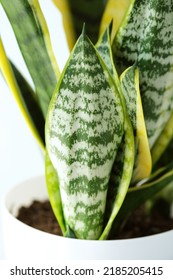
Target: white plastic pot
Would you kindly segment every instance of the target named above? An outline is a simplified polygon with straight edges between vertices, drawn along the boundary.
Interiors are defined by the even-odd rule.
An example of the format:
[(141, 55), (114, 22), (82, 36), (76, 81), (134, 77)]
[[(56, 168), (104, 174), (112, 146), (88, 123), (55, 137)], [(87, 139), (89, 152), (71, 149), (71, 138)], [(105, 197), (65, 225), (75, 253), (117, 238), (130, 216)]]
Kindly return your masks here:
[(33, 199), (38, 199), (42, 200), (47, 198), (47, 194), (44, 177), (37, 177), (22, 183), (14, 187), (6, 196), (4, 200), (2, 220), (3, 227), (4, 249), (5, 255), (7, 259), (32, 259), (41, 260), (39, 259), (72, 260), (97, 260), (106, 259), (129, 260), (152, 259), (156, 260), (161, 259), (173, 259), (173, 229), (164, 233), (146, 237), (122, 240), (90, 241), (66, 238), (43, 232), (26, 225), (15, 218), (17, 211), (21, 205), (29, 205)]

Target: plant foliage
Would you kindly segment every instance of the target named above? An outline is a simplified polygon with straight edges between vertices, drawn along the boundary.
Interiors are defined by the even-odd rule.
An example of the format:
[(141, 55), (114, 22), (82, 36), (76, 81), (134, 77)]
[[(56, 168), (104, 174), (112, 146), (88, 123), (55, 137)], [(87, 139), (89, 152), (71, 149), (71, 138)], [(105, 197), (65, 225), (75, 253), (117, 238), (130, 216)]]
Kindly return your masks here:
[(20, 49), (32, 78), (34, 90), (8, 58), (3, 45), (3, 39), (0, 37), (0, 70), (14, 95), (22, 112), (34, 135), (45, 152), (46, 180), (51, 205), (64, 236), (83, 239), (106, 239), (114, 234), (132, 211), (143, 203), (149, 200), (154, 203), (158, 194), (171, 203), (169, 198), (173, 191), (173, 162), (172, 158), (173, 146), (173, 16), (173, 0), (136, 0), (120, 1), (116, 0), (98, 1), (88, 1), (54, 0), (55, 7), (61, 11), (68, 44), (71, 51), (69, 58), (61, 74), (52, 50), (48, 28), (38, 0), (1, 0), (1, 4), (8, 17), (15, 34)]

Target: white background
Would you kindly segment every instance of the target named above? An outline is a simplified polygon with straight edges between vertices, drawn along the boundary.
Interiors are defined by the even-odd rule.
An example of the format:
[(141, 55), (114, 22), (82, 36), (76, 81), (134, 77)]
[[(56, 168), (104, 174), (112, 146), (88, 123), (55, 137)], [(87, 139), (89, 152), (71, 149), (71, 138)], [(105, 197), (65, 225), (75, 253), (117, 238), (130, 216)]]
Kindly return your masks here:
[[(15, 101), (2, 76), (0, 74), (0, 206), (2, 203), (4, 194), (14, 185), (30, 177), (36, 176), (44, 173), (44, 159), (38, 146), (29, 129), (24, 121)], [(61, 15), (54, 5), (51, 0), (40, 0), (40, 4), (48, 24), (49, 29), (55, 55), (61, 71), (69, 54), (62, 24)], [(0, 6), (0, 35), (2, 38), (7, 53), (9, 57), (22, 72), (24, 74), (28, 81), (32, 83), (24, 62), (18, 49), (17, 44), (9, 23), (3, 10)], [(1, 229), (1, 222), (0, 224), (0, 260), (3, 256)]]

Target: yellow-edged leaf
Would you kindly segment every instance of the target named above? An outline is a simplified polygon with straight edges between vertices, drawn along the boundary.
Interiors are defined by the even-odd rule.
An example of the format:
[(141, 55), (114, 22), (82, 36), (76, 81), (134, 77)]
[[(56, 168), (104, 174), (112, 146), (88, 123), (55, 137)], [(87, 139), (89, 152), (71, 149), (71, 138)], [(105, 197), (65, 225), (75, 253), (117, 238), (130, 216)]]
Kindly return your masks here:
[(51, 42), (50, 37), (50, 36), (47, 24), (44, 17), (38, 0), (30, 0), (30, 4), (31, 3), (33, 2), (34, 10), (33, 8), (34, 12), (35, 10), (36, 16), (35, 18), (37, 22), (37, 18), (38, 19), (43, 31), (45, 43), (47, 47), (47, 50), (49, 54), (52, 65), (52, 66), (54, 69), (55, 75), (56, 73), (57, 79), (58, 79), (60, 75), (60, 72), (58, 64), (57, 64), (55, 56), (53, 51)]
[(115, 36), (116, 32), (118, 29), (125, 14), (131, 2), (131, 0), (120, 0), (122, 1), (116, 0), (109, 0), (105, 9), (105, 11), (102, 18), (100, 29), (100, 33), (104, 32), (111, 20), (113, 19), (112, 38)]
[(36, 128), (28, 111), (24, 102), (23, 101), (22, 96), (14, 75), (10, 64), (6, 55), (6, 54), (1, 38), (0, 41), (0, 69), (10, 89), (13, 94), (21, 111), (30, 129), (37, 140), (39, 144), (43, 151), (44, 151), (44, 145), (43, 141), (40, 136)]
[(132, 182), (136, 182), (148, 177), (150, 175), (152, 167), (151, 153), (150, 152), (149, 145), (144, 118), (142, 105), (139, 88), (139, 70), (134, 66), (125, 70), (121, 76), (121, 81), (123, 92), (125, 96), (127, 108), (131, 119), (135, 135), (136, 135), (135, 139), (136, 145), (136, 157), (134, 169), (133, 174)]
[(138, 147), (139, 155), (138, 153), (137, 160), (137, 166), (135, 170), (134, 171), (134, 178), (138, 178), (136, 179), (138, 180), (149, 177), (150, 173), (151, 173), (152, 165), (151, 155), (149, 145), (146, 129), (146, 128), (143, 111), (141, 99), (139, 88), (139, 73), (140, 72), (136, 71), (135, 79), (135, 83), (137, 87), (137, 134), (137, 138), (139, 142)]

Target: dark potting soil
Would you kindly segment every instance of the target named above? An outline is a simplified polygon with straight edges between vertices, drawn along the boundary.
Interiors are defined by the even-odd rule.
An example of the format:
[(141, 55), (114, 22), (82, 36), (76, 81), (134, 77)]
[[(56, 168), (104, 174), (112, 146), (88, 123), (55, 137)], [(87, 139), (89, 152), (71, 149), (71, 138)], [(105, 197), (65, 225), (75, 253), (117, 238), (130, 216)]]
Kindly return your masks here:
[[(162, 232), (173, 229), (173, 220), (164, 214), (159, 212), (155, 210), (150, 213), (150, 215), (146, 215), (143, 205), (141, 207), (134, 211), (129, 217), (125, 225), (122, 229), (113, 239), (122, 239), (138, 237), (150, 235)], [(50, 233), (57, 235), (61, 235), (61, 231), (52, 211), (49, 201), (42, 202), (38, 201), (34, 201), (29, 207), (21, 207), (18, 214), (18, 219), (28, 225), (37, 229)]]

